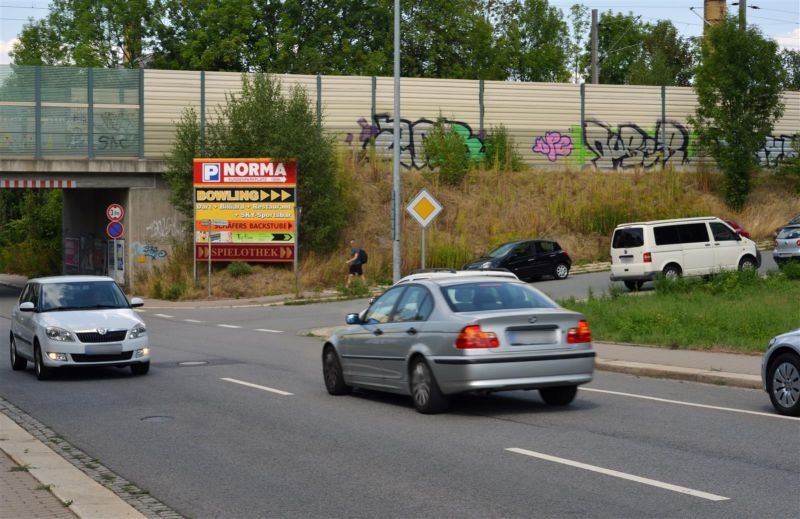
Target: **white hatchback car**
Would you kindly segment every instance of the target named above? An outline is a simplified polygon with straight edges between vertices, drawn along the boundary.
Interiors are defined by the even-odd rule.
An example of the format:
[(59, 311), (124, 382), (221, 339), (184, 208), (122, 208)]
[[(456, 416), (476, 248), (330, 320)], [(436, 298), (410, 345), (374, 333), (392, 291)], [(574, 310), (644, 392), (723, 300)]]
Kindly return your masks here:
[(129, 366), (134, 375), (147, 374), (150, 364), (148, 338), (145, 324), (132, 308), (143, 306), (142, 298), (132, 298), (130, 302), (113, 279), (99, 276), (59, 276), (32, 279), (26, 284), (12, 313), (10, 339), (11, 366), (15, 370), (25, 370), (28, 361), (33, 361), (38, 380), (50, 378), (56, 368), (82, 366)]

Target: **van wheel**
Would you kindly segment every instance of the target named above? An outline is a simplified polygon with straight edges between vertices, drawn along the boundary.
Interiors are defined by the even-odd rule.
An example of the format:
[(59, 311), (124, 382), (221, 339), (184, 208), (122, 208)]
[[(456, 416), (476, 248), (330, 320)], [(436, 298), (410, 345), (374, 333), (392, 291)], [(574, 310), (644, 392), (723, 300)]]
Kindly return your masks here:
[(743, 257), (740, 261), (738, 266), (739, 270), (754, 270), (757, 268), (756, 261), (753, 257), (748, 255), (748, 256)]
[(638, 280), (633, 281), (631, 280), (625, 280), (624, 283), (626, 287), (629, 291), (639, 291), (642, 287), (644, 283), (644, 281)]
[(682, 272), (680, 268), (676, 265), (667, 265), (662, 272), (664, 278), (671, 280), (675, 280), (681, 277)]

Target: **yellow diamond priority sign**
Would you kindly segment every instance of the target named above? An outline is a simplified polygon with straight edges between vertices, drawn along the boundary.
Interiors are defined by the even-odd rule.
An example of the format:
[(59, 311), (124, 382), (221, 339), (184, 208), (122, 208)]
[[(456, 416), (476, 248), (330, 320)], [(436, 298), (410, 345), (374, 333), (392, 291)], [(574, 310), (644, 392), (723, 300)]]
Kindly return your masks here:
[(406, 208), (407, 212), (411, 214), (419, 223), (423, 228), (428, 226), (442, 210), (442, 206), (426, 189), (422, 189), (410, 203)]

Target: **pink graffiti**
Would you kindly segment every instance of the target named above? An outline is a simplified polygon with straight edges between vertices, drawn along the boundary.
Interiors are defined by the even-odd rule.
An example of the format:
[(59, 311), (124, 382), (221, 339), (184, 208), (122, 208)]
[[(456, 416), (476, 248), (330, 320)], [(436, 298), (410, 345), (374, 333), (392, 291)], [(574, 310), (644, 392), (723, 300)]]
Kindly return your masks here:
[(533, 153), (540, 153), (547, 156), (548, 160), (552, 162), (556, 161), (557, 157), (562, 156), (568, 156), (572, 153), (573, 145), (571, 137), (567, 135), (562, 135), (559, 131), (553, 132), (546, 132), (544, 137), (537, 137), (534, 145), (532, 149)]

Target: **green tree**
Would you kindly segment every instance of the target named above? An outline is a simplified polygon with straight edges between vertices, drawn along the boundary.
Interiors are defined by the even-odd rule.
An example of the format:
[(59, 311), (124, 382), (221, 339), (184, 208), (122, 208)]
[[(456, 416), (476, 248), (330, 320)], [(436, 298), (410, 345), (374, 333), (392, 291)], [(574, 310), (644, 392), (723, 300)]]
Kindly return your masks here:
[(695, 117), (689, 119), (698, 135), (700, 145), (714, 157), (726, 178), (726, 202), (731, 208), (738, 209), (744, 205), (751, 188), (751, 174), (758, 166), (756, 153), (763, 145), (765, 136), (771, 133), (775, 122), (782, 116), (784, 108), (780, 96), (786, 74), (782, 66), (776, 42), (763, 37), (757, 28), (751, 26), (745, 31), (741, 31), (734, 17), (707, 28), (702, 45), (702, 60), (697, 70), (694, 86), (698, 99)]
[(567, 68), (569, 43), (569, 33), (561, 11), (548, 5), (547, 0), (510, 0), (500, 11), (501, 15), (498, 22), (498, 28), (501, 35), (499, 39), (499, 55), (506, 68), (506, 79), (525, 81), (536, 81), (557, 82), (566, 81), (570, 76)]
[(784, 69), (786, 73), (786, 79), (784, 85), (785, 90), (800, 91), (800, 50), (784, 49), (781, 54)]
[(585, 6), (581, 4), (573, 4), (570, 8), (570, 41), (568, 47), (568, 52), (570, 67), (570, 73), (575, 83), (580, 83), (582, 78), (585, 77), (585, 65), (582, 59), (582, 54), (584, 50), (584, 42), (588, 39), (591, 23), (589, 16), (589, 9)]
[(2, 200), (11, 202), (14, 207), (8, 209), (16, 217), (5, 222), (0, 233), (0, 267), (5, 272), (15, 273), (33, 277), (60, 273), (62, 252), (62, 190), (26, 190), (13, 200)]
[(32, 21), (24, 26), (17, 43), (12, 50), (15, 65), (75, 65), (85, 67), (139, 67), (149, 41), (153, 22), (159, 15), (160, 5), (158, 1), (134, 0), (119, 2), (112, 0), (52, 0), (48, 17), (38, 21)]
[(173, 204), (188, 218), (192, 218), (192, 157), (269, 157), (277, 159), (296, 158), (298, 170), (298, 190), (302, 209), (300, 246), (314, 251), (327, 252), (337, 247), (346, 222), (345, 217), (344, 192), (337, 178), (334, 143), (323, 135), (323, 129), (316, 119), (316, 114), (304, 90), (296, 87), (286, 94), (282, 94), (280, 82), (266, 74), (256, 74), (250, 78), (243, 74), (241, 95), (230, 95), (226, 105), (220, 107), (216, 119), (207, 125), (207, 141), (203, 147), (196, 114), (186, 111), (176, 127), (176, 140), (168, 159), (168, 165), (165, 176), (171, 187)]

